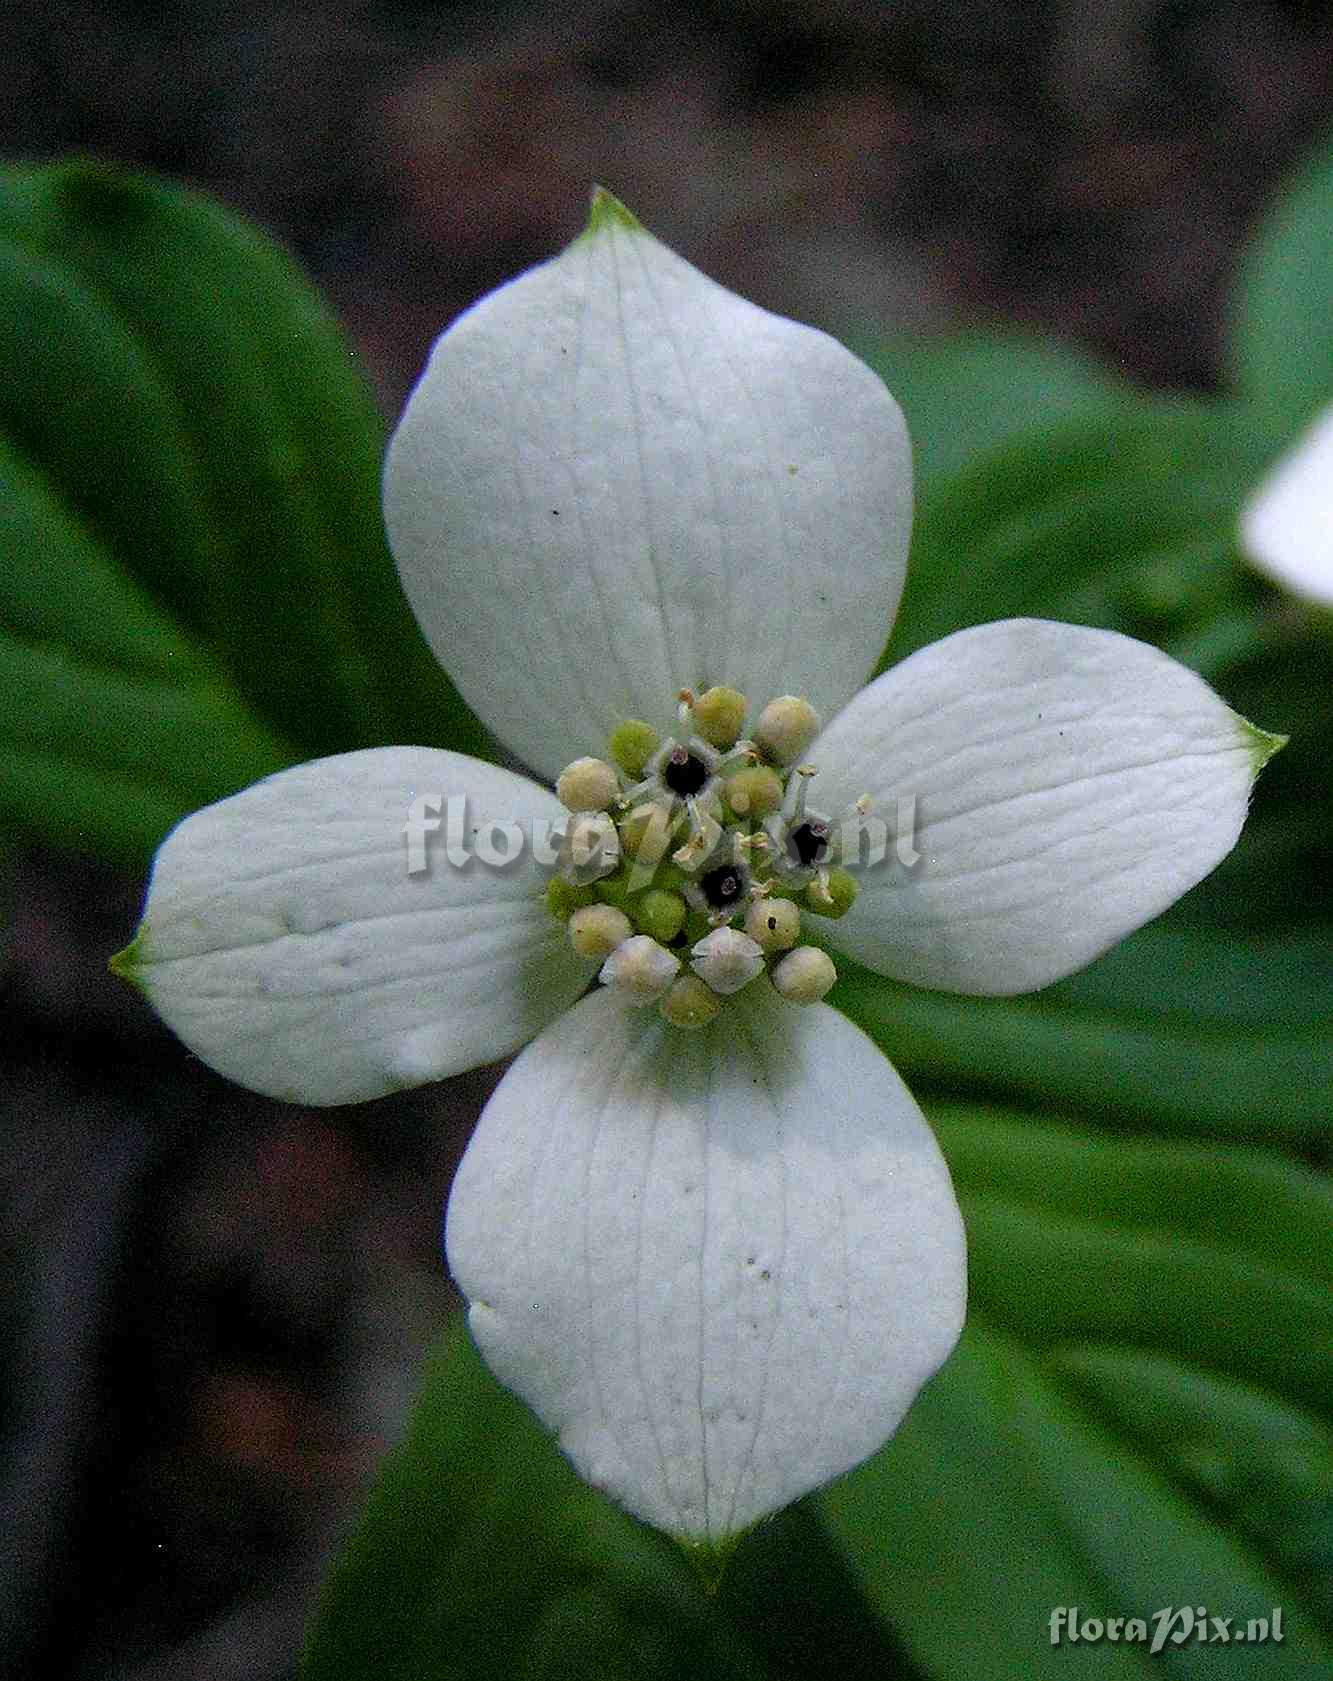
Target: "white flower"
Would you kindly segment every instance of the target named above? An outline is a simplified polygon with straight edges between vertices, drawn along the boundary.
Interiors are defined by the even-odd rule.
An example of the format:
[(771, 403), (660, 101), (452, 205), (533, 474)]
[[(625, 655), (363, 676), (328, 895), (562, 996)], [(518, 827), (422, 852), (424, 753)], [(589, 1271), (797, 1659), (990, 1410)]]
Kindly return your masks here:
[[(964, 1316), (964, 1240), (946, 1166), (914, 1101), (882, 1053), (833, 1007), (785, 1002), (762, 969), (786, 960), (793, 997), (816, 998), (830, 972), (815, 956), (790, 953), (802, 917), (763, 899), (846, 911), (822, 939), (885, 975), (969, 993), (1016, 993), (1052, 982), (1089, 961), (1190, 887), (1228, 852), (1270, 747), (1186, 669), (1121, 635), (1021, 620), (961, 631), (857, 691), (876, 664), (904, 581), (910, 510), (909, 451), (899, 410), (871, 372), (823, 334), (774, 318), (708, 281), (646, 234), (612, 199), (564, 254), (479, 302), (440, 341), (395, 435), (386, 470), (386, 521), (421, 627), (484, 722), (550, 782), (619, 727), (638, 775), (686, 691), (795, 698), (830, 721), (794, 770), (782, 758), (746, 787), (766, 790), (764, 810), (816, 768), (824, 810), (891, 812), (915, 796), (920, 862), (789, 886), (764, 874), (767, 840), (711, 791), (715, 764), (691, 748), (671, 762), (667, 802), (694, 808), (705, 915), (676, 892), (683, 877), (617, 905), (640, 921), (627, 968), (740, 917), (773, 936), (743, 947), (755, 977), (729, 998), (682, 971), (658, 1007), (594, 987), (599, 955), (580, 954), (543, 902), (546, 876), (526, 850), (510, 868), (434, 866), (407, 873), (402, 833), (409, 806), (424, 796), (468, 796), (464, 840), (562, 814), (553, 795), (530, 779), (421, 746), (353, 753), (287, 771), (184, 821), (162, 846), (143, 924), (120, 968), (132, 973), (185, 1042), (217, 1070), (269, 1095), (320, 1104), (362, 1100), (510, 1054), (529, 1040), (485, 1110), (457, 1177), (447, 1221), (453, 1273), (484, 1357), (557, 1434), (583, 1474), (631, 1511), (684, 1538), (714, 1545), (874, 1452), (951, 1349)], [(709, 702), (708, 737), (731, 754), (740, 698)], [(750, 860), (714, 871), (709, 850), (723, 828)], [(813, 832), (799, 846), (826, 879)]]
[(1279, 585), (1315, 603), (1333, 607), (1333, 407), (1323, 411), (1294, 449), (1281, 460), (1243, 509), (1241, 521), (1242, 544), (1250, 559)]

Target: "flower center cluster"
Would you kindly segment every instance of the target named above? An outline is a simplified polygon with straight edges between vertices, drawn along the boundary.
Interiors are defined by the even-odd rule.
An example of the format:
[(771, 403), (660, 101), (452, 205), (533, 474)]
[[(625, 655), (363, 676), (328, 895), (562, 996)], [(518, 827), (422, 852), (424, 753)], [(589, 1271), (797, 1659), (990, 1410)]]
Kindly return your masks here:
[(711, 688), (699, 695), (684, 690), (678, 697), (679, 733), (663, 740), (649, 724), (629, 720), (613, 730), (606, 758), (582, 758), (565, 767), (556, 792), (572, 814), (548, 897), (551, 910), (565, 922), (575, 951), (602, 960), (600, 980), (636, 1004), (654, 1005), (677, 1027), (700, 1027), (717, 1015), (724, 999), (752, 984), (768, 984), (793, 1003), (811, 1003), (825, 995), (837, 975), (831, 960), (816, 946), (801, 943), (804, 916), (837, 917), (852, 906), (857, 884), (837, 863), (837, 839), (830, 819), (806, 808), (814, 766), (799, 762), (817, 734), (819, 718), (806, 700), (783, 695), (765, 707), (746, 736), (747, 701), (735, 689)]

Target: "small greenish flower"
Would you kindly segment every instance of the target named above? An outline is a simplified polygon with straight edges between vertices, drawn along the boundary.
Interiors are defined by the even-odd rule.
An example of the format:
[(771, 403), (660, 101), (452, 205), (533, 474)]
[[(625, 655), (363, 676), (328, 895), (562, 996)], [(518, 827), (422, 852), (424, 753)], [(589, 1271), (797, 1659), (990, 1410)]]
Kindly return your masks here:
[[(384, 478), (387, 526), (404, 585), (424, 632), (472, 707), (541, 781), (428, 746), (350, 753), (279, 774), (186, 820), (161, 847), (137, 939), (120, 961), (188, 1046), (228, 1077), (277, 1097), (324, 1105), (360, 1101), (522, 1051), (484, 1110), (451, 1192), (446, 1247), (477, 1344), (499, 1378), (529, 1402), (582, 1474), (644, 1520), (712, 1549), (877, 1450), (955, 1343), (965, 1311), (964, 1235), (946, 1167), (920, 1110), (881, 1051), (824, 999), (841, 952), (896, 980), (973, 994), (1023, 993), (1071, 973), (1184, 893), (1235, 843), (1256, 770), (1275, 743), (1234, 715), (1198, 678), (1154, 649), (1107, 632), (1020, 619), (961, 631), (870, 682), (903, 588), (910, 522), (910, 451), (899, 410), (876, 376), (827, 336), (765, 313), (702, 277), (602, 193), (586, 233), (560, 256), (487, 296), (442, 336), (393, 439)], [(915, 810), (911, 848), (860, 869), (857, 824), (902, 811)], [(550, 861), (537, 857), (540, 824), (569, 831)]]

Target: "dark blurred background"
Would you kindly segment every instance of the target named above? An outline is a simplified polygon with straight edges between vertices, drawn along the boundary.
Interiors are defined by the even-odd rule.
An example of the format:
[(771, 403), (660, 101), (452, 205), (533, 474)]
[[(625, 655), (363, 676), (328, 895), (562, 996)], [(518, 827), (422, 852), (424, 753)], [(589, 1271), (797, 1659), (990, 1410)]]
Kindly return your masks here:
[[(391, 417), (440, 327), (475, 297), (577, 233), (595, 178), (698, 266), (765, 305), (841, 332), (936, 332), (964, 322), (1012, 322), (1081, 344), (1137, 382), (1199, 390), (1215, 388), (1228, 286), (1240, 245), (1281, 179), (1333, 117), (1333, 9), (1315, 0), (945, 0), (516, 5), (158, 3), (10, 3), (0, 15), (0, 147), (36, 159), (76, 150), (148, 166), (212, 189), (290, 244), (332, 298)], [(0, 1388), (0, 1656), (19, 1675), (264, 1681), (293, 1674), (303, 1618), (329, 1549), (406, 1416), (421, 1352), (451, 1306), (437, 1236), (449, 1176), (492, 1075), (348, 1111), (284, 1108), (237, 1092), (191, 1060), (104, 966), (133, 930), (142, 886), (87, 861), (27, 849), (5, 860), (3, 1205), (6, 1382)]]

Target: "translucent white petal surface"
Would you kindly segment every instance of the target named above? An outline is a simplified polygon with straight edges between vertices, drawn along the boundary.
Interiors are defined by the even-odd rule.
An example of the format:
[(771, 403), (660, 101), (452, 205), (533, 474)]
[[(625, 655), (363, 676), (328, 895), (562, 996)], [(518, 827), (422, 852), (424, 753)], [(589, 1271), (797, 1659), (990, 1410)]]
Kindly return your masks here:
[(910, 455), (900, 411), (878, 378), (827, 335), (769, 314), (716, 285), (651, 237), (613, 199), (599, 197), (589, 229), (560, 256), (487, 296), (441, 337), (390, 445), (385, 478), (385, 519), (406, 592), (434, 650), (474, 709), (524, 761), (551, 778), (575, 756), (599, 750), (611, 726), (629, 716), (669, 729), (679, 688), (731, 684), (759, 705), (798, 681), (826, 717), (855, 692), (881, 653), (904, 579), (910, 516)]
[(1280, 585), (1312, 601), (1333, 606), (1333, 408), (1325, 411), (1295, 449), (1278, 465), (1244, 509), (1241, 524), (1243, 546), (1251, 559)]
[(709, 1027), (685, 1033), (602, 992), (583, 1001), (520, 1055), (487, 1106), (455, 1180), (446, 1227), (450, 1268), (469, 1301), (472, 1334), (496, 1374), (536, 1410), (582, 1475), (644, 1520), (677, 1535), (715, 1544), (866, 1458), (894, 1431), (919, 1388), (950, 1352), (962, 1323), (965, 1288), (964, 1237), (946, 1167), (925, 1121), (892, 1066), (857, 1028), (824, 1004), (802, 1010), (756, 990), (738, 995)]
[(886, 860), (860, 872), (861, 893), (852, 910), (827, 930), (830, 943), (882, 973), (927, 987), (977, 994), (1011, 994), (1039, 988), (1083, 966), (1167, 906), (1216, 866), (1236, 842), (1256, 771), (1281, 742), (1233, 714), (1200, 678), (1156, 649), (1114, 633), (1032, 620), (1010, 620), (962, 631), (918, 652), (868, 686), (811, 747), (820, 803), (830, 811), (864, 793), (892, 831), (912, 816), (898, 802), (915, 800), (915, 830), (898, 837), (921, 856), (905, 867), (891, 839)]
[[(575, 955), (543, 900), (544, 880), (528, 840), (534, 818), (553, 822), (565, 816), (554, 797), (525, 778), (452, 752), (407, 747), (349, 753), (278, 774), (183, 821), (164, 842), (154, 866), (142, 926), (119, 967), (144, 989), (158, 1012), (192, 1050), (226, 1077), (274, 1097), (320, 1105), (364, 1100), (492, 1061), (518, 1048), (581, 993), (596, 965)], [(421, 795), (440, 795), (438, 832), (422, 834), (427, 869), (410, 874), (405, 825), (412, 802)], [(516, 823), (525, 843), (514, 864), (491, 868), (510, 842), (488, 825)], [(457, 834), (448, 834), (448, 802), (461, 796)], [(461, 869), (444, 856), (451, 839), (458, 855), (474, 854)]]

